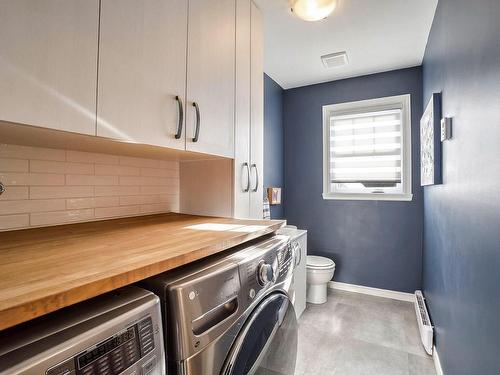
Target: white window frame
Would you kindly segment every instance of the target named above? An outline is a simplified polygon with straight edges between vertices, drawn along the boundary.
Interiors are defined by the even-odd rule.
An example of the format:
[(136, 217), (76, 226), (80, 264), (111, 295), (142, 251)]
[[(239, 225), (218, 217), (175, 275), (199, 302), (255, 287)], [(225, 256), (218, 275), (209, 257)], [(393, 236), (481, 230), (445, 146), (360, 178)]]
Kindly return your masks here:
[[(375, 200), (398, 201), (412, 201), (412, 171), (411, 148), (411, 98), (409, 93), (404, 95), (393, 96), (360, 101), (328, 105), (323, 106), (323, 199), (346, 200)], [(330, 179), (330, 160), (329, 156), (330, 152), (330, 117), (334, 114), (341, 114), (360, 113), (387, 110), (391, 109), (401, 109), (402, 113), (401, 117), (402, 121), (402, 164), (403, 170), (402, 178), (403, 192), (395, 194), (393, 193), (370, 193), (334, 192), (330, 191), (331, 186)]]

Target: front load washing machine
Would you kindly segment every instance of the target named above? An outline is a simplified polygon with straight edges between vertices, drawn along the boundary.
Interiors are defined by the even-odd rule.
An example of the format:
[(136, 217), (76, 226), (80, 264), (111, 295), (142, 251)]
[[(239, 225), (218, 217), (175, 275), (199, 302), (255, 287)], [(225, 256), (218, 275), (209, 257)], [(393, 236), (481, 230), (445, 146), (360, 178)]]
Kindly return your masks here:
[(130, 286), (117, 290), (1, 332), (0, 337), (0, 375), (165, 375), (165, 368), (162, 321), (158, 297), (152, 293), (137, 287)]
[(294, 266), (294, 248), (287, 237), (276, 235), (232, 250), (220, 256), (148, 280), (141, 285), (155, 292), (162, 300), (166, 338), (168, 368), (171, 374), (196, 375), (233, 375), (262, 374), (289, 375), (294, 373), (297, 350), (297, 321), (291, 301), (291, 283)]

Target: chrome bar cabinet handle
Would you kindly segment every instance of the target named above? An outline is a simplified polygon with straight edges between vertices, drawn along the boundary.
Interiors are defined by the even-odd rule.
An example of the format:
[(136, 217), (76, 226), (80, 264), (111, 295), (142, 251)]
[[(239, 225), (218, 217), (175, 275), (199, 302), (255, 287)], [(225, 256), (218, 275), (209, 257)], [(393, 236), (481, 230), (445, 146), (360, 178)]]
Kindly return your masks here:
[(175, 135), (175, 139), (180, 139), (182, 134), (183, 125), (184, 115), (183, 106), (181, 98), (178, 96), (175, 97), (175, 98), (178, 104), (178, 111), (179, 113), (178, 118), (178, 122), (177, 131)]
[(201, 119), (199, 106), (198, 105), (196, 102), (193, 102), (193, 106), (195, 107), (196, 115), (196, 123), (195, 134), (193, 138), (192, 139), (193, 142), (197, 142), (199, 138), (200, 124)]
[(258, 191), (259, 181), (259, 174), (258, 169), (256, 164), (255, 163), (251, 165), (251, 169), (254, 168), (255, 168), (256, 174), (256, 179), (255, 188), (251, 190), (254, 192), (256, 192)]
[(244, 188), (243, 191), (244, 192), (249, 192), (250, 190), (250, 182), (251, 176), (249, 164), (248, 162), (244, 162), (242, 165), (245, 169), (246, 167), (247, 175), (247, 182), (245, 190)]

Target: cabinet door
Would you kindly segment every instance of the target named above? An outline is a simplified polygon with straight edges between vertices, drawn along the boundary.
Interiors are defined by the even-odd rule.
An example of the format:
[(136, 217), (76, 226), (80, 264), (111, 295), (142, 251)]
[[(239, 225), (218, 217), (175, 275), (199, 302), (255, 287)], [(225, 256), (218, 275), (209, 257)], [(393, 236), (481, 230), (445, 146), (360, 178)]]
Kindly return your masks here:
[(24, 0), (1, 0), (0, 5), (0, 120), (32, 125), (86, 134), (95, 135), (96, 82), (97, 68), (99, 0), (46, 0), (42, 1)]
[[(235, 0), (189, 0), (188, 34), (187, 110), (186, 139), (186, 149), (188, 150), (229, 157), (234, 157), (234, 121), (235, 65)], [(199, 123), (198, 139), (194, 142), (197, 127)], [(199, 107), (199, 116), (197, 120), (195, 104)]]
[(234, 170), (234, 217), (241, 218), (250, 218), (250, 212), (250, 146), (250, 50), (250, 24), (251, 0), (237, 0), (236, 5), (236, 68), (235, 123), (235, 147)]
[(183, 110), (185, 114), (185, 85), (187, 29), (187, 0), (102, 0), (101, 5), (98, 105), (98, 123), (97, 134), (101, 136), (134, 142), (180, 149), (185, 149), (184, 131), (179, 139), (174, 138), (182, 115), (178, 100), (182, 100)]
[(251, 143), (250, 152), (252, 179), (252, 187), (250, 191), (250, 214), (252, 218), (263, 218), (263, 179), (264, 175), (263, 168), (263, 108), (264, 104), (263, 91), (263, 25), (262, 14), (252, 1), (251, 8)]
[(296, 268), (294, 272), (294, 279), (295, 301), (295, 309), (297, 316), (297, 320), (301, 315), (306, 307), (306, 277), (307, 249), (307, 233), (303, 233), (297, 238), (300, 248), (300, 254), (299, 263)]

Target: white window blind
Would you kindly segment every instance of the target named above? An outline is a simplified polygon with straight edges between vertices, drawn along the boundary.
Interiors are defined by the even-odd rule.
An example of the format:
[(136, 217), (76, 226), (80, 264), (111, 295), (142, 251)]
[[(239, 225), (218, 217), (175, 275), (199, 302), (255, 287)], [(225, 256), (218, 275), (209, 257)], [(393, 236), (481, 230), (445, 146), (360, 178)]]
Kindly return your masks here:
[(331, 115), (330, 120), (330, 173), (331, 183), (359, 183), (366, 187), (383, 187), (394, 186), (402, 181), (402, 109), (391, 109), (371, 112), (340, 115)]
[(327, 105), (323, 106), (323, 199), (411, 200), (411, 119), (410, 94)]

